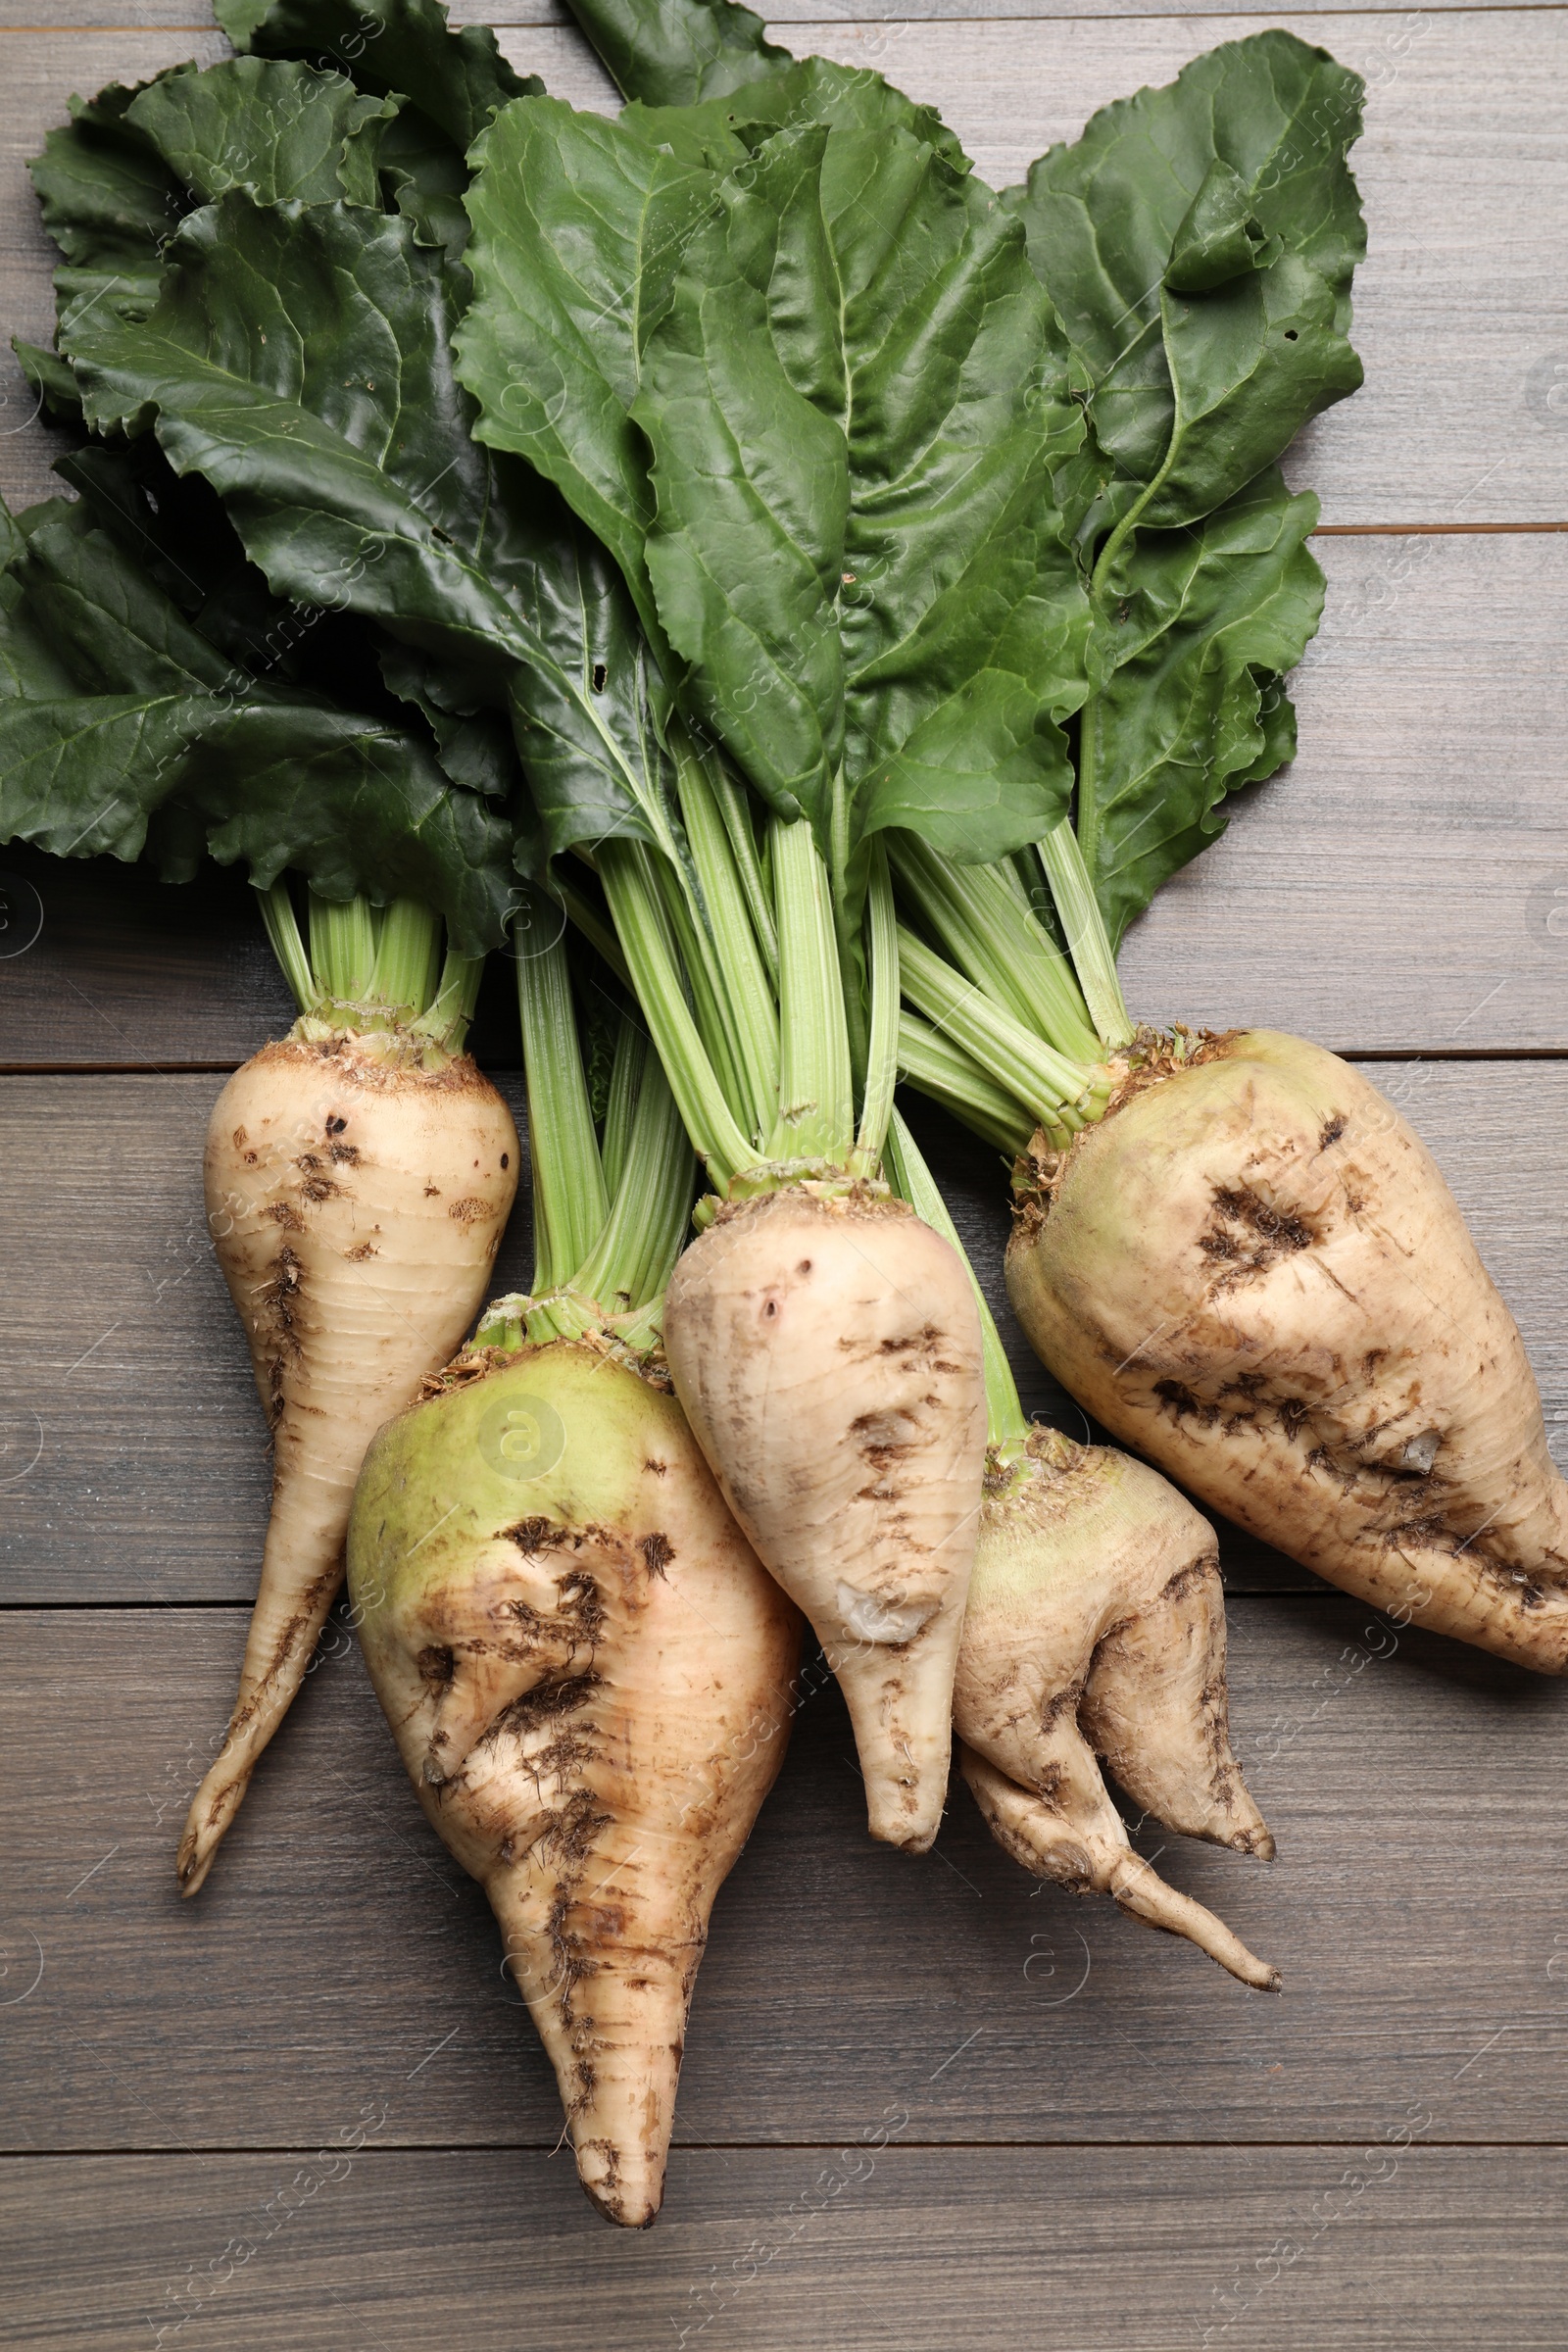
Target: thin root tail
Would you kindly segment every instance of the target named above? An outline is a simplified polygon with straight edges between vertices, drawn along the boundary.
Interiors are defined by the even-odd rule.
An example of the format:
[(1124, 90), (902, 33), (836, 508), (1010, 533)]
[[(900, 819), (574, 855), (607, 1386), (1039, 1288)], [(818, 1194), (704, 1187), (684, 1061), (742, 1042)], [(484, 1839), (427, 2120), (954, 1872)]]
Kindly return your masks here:
[(1272, 1991), (1282, 1988), (1279, 1970), (1259, 1960), (1218, 1917), (1195, 1900), (1173, 1888), (1142, 1858), (1131, 1854), (1113, 1871), (1109, 1889), (1120, 1910), (1150, 1926), (1190, 1940), (1241, 1982), (1256, 1989)]

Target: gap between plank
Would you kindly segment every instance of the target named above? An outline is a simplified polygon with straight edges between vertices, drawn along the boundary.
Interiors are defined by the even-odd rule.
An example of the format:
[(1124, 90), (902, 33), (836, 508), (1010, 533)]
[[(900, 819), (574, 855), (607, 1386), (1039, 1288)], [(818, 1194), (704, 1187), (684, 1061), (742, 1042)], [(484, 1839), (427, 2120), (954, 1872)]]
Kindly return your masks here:
[(1537, 535), (1568, 532), (1568, 521), (1540, 520), (1523, 522), (1425, 523), (1408, 522), (1335, 524), (1315, 526), (1309, 536), (1407, 536)]
[[(1336, 1057), (1350, 1063), (1415, 1062), (1438, 1063), (1550, 1061), (1568, 1059), (1568, 1046), (1479, 1046), (1475, 1048), (1400, 1046), (1342, 1050)], [(0, 1063), (0, 1080), (139, 1075), (174, 1079), (197, 1075), (230, 1076), (243, 1064), (231, 1061), (180, 1063), (165, 1061), (160, 1063), (119, 1062), (33, 1062)], [(519, 1066), (486, 1061), (485, 1074), (494, 1080), (522, 1081), (523, 1073)]]
[[(836, 30), (891, 22), (921, 24), (1112, 24), (1160, 23), (1177, 16), (1184, 22), (1269, 16), (1270, 12), (1250, 0), (1246, 6), (1200, 10), (1152, 7), (1135, 12), (1049, 12), (1018, 14), (1003, 10), (970, 17), (934, 12), (926, 17), (900, 17), (893, 10), (882, 16), (832, 16), (820, 19), (765, 19), (776, 29)], [(0, 27), (0, 35), (104, 34), (216, 32), (217, 24), (49, 24)], [(1568, 0), (1469, 0), (1469, 4), (1443, 8), (1444, 15), (1502, 14), (1540, 16), (1562, 12)], [(1319, 3), (1294, 12), (1301, 16), (1408, 17), (1413, 13), (1406, 5), (1364, 6), (1348, 0), (1327, 5)], [(482, 20), (498, 31), (558, 30), (575, 28), (567, 16)]]
[[(914, 2140), (901, 2136), (879, 2153), (916, 2152), (1105, 2151), (1165, 2151), (1207, 2150), (1246, 2154), (1255, 2150), (1334, 2150), (1365, 2147), (1365, 2132), (1343, 2139), (1324, 2136), (1290, 2139), (992, 2139)], [(143, 2148), (0, 2149), (0, 2164), (84, 2160), (167, 2164), (182, 2156), (201, 2165), (213, 2160), (287, 2158), (310, 2152), (308, 2143), (245, 2146)], [(355, 2155), (370, 2161), (436, 2153), (459, 2158), (478, 2154), (555, 2153), (562, 2144), (558, 2133), (554, 2138), (494, 2142), (413, 2141), (361, 2147)], [(670, 2153), (770, 2154), (837, 2150), (840, 2139), (757, 2141), (684, 2140), (674, 2138)], [(1568, 2150), (1568, 2141), (1545, 2139), (1435, 2139), (1424, 2135), (1410, 2146), (1483, 2154), (1498, 2150)]]

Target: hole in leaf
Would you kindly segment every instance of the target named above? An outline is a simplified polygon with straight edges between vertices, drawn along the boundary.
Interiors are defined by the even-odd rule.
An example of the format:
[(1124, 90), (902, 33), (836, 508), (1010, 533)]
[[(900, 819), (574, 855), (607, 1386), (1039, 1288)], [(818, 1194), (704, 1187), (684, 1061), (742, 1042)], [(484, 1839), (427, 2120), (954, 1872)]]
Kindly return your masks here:
[(592, 683), (593, 691), (599, 693), (604, 691), (607, 680), (607, 665), (602, 662), (596, 662), (592, 669)]
[(1297, 330), (1287, 328), (1284, 332), (1284, 338), (1289, 341), (1294, 342), (1298, 339)]

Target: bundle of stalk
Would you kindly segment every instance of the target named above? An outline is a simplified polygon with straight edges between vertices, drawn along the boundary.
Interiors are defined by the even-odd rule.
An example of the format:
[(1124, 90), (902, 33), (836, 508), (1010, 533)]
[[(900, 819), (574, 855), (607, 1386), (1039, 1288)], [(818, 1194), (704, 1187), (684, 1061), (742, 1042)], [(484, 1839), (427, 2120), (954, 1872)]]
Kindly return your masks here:
[[(1104, 924), (1111, 930), (1210, 834), (1223, 793), (1287, 756), (1291, 716), (1277, 684), (1316, 623), (1309, 501), (1287, 499), (1272, 463), (1303, 417), (1352, 386), (1355, 84), (1283, 33), (1231, 45), (1046, 158), (1023, 192), (999, 201), (929, 109), (819, 59), (795, 64), (761, 41), (756, 19), (692, 5), (590, 25), (624, 85), (650, 100), (611, 122), (575, 114), (419, 0), (228, 9), (231, 34), (250, 53), (107, 94), (62, 134), (39, 174), (67, 257), (57, 352), (32, 358), (46, 391), (100, 435), (126, 434), (177, 495), (219, 500), (248, 561), (247, 594), (355, 619), (436, 780), (426, 808), (386, 805), (385, 857), (365, 858), (352, 821), (312, 832), (280, 779), (268, 811), (297, 832), (270, 868), (196, 759), (142, 763), (169, 846), (203, 839), (261, 877), (301, 866), (318, 895), (411, 892), (446, 912), (466, 952), (492, 944), (520, 887), (493, 854), (542, 877), (632, 992), (710, 1188), (658, 1323), (680, 1402), (738, 1523), (820, 1637), (848, 1695), (876, 1833), (912, 1849), (934, 1835), (956, 1668), (969, 1773), (1008, 1850), (1178, 1927), (1253, 1984), (1270, 1973), (1129, 1858), (1089, 1751), (1175, 1826), (1267, 1851), (1226, 1743), (1212, 1540), (1196, 1516), (1137, 1465), (1025, 1429), (994, 1387), (987, 1503), (986, 1330), (945, 1220), (901, 1145), (882, 1165), (899, 1061), (1016, 1153), (1039, 1124), (1043, 1185), (1115, 1134), (1185, 1051), (1156, 1039), (1130, 1053)], [(391, 1574), (380, 1518), (355, 1538), (370, 1655), (421, 1792), (517, 1949), (582, 1882), (570, 1821), (600, 1804), (585, 1758), (548, 1727), (557, 1692), (593, 1704), (595, 1627), (575, 1621), (558, 1554), (585, 1532), (582, 1496), (550, 1485), (508, 1533), (476, 1472), (461, 1540), (429, 1582)], [(533, 1302), (489, 1320), (481, 1348), (378, 1450), (365, 1493), (429, 1495), (432, 1440), (517, 1348), (642, 1345), (576, 1211), (542, 1201)], [(271, 922), (312, 1044), (422, 1037), (434, 986), (414, 914), (313, 913), (313, 970), (284, 897)], [(631, 2160), (622, 2125), (597, 2128), (593, 2084), (563, 2078), (578, 2152), (603, 2137), (615, 2163), (583, 2158), (606, 2208), (649, 2218), (668, 2116)], [(1024, 1574), (1042, 1713), (1022, 1743), (986, 1717), (984, 1666), (1020, 1622), (997, 1560), (1011, 1547)], [(240, 1240), (357, 1195), (322, 1109)], [(195, 1884), (254, 1756), (241, 1740), (186, 1862)], [(606, 1590), (641, 1537), (633, 1480), (594, 1571)], [(496, 1609), (534, 1611), (499, 1684), (482, 1665)], [(569, 1160), (609, 1233), (622, 1196), (583, 1145)], [(538, 1990), (536, 2015), (564, 2052), (582, 2020), (579, 1995)], [(541, 1740), (564, 1793), (543, 1815), (515, 1815)], [(1120, 287), (1137, 326), (1112, 352), (1096, 304)], [(47, 683), (27, 690), (40, 743), (69, 734)], [(972, 1613), (963, 1616), (977, 1540), (999, 1536)], [(18, 830), (51, 838), (45, 783)], [(275, 1329), (259, 1348), (267, 1396), (279, 1392)], [(1080, 989), (1048, 911), (1049, 875), (1082, 981)], [(464, 1010), (462, 972), (441, 988), (442, 1019)]]
[[(1317, 502), (1286, 491), (1275, 464), (1302, 422), (1361, 380), (1348, 335), (1351, 272), (1366, 240), (1347, 152), (1360, 129), (1361, 83), (1321, 51), (1270, 31), (1200, 57), (1170, 85), (1108, 107), (1004, 196), (1063, 332), (1036, 395), (1082, 400), (1088, 430), (1052, 472), (1075, 564), (1052, 582), (1061, 670), (1036, 662), (1058, 815), (1025, 860), (980, 872), (908, 834), (897, 841), (906, 1075), (1019, 1159), (1008, 1291), (1033, 1344), (1085, 1408), (1247, 1528), (1362, 1598), (1546, 1672), (1568, 1664), (1568, 1490), (1554, 1467), (1524, 1348), (1433, 1162), (1401, 1117), (1356, 1069), (1280, 1033), (1133, 1028), (1116, 982), (1114, 949), (1158, 887), (1220, 833), (1225, 796), (1274, 773), (1295, 750), (1295, 714), (1281, 685), (1318, 624), (1324, 583), (1305, 546)], [(579, 0), (578, 13), (623, 89), (654, 104), (702, 95), (716, 113), (762, 112), (750, 76), (762, 73), (792, 121), (822, 107), (823, 83), (762, 40), (760, 21), (722, 1)]]
[[(914, 1845), (933, 1833), (946, 1760), (946, 1699), (968, 1568), (981, 1449), (977, 1331), (953, 1254), (875, 1189), (894, 1052), (895, 961), (877, 836), (894, 827), (967, 858), (1007, 853), (1056, 820), (1065, 787), (1060, 716), (1081, 697), (1084, 594), (1070, 525), (1098, 478), (1059, 323), (1011, 215), (973, 179), (950, 132), (878, 80), (808, 61), (714, 102), (584, 119), (517, 84), (479, 34), (449, 35), (419, 9), (388, 11), (374, 48), (322, 14), (279, 8), (231, 27), (255, 51), (336, 43), (356, 82), (275, 56), (167, 77), (95, 123), (207, 199), (169, 244), (154, 300), (68, 305), (58, 337), (88, 419), (102, 430), (150, 425), (177, 469), (213, 481), (273, 591), (301, 603), (336, 593), (403, 641), (398, 687), (450, 717), (505, 709), (527, 763), (539, 824), (523, 859), (592, 842), (610, 917), (721, 1210), (676, 1287), (667, 1336), (677, 1382), (740, 1517), (827, 1642), (852, 1692), (878, 1830)], [(795, 1295), (848, 1253), (863, 1279), (853, 1332)], [(476, 128), (472, 240), (452, 196)], [(760, 1396), (809, 1394), (810, 1412), (759, 1416)], [(843, 1504), (857, 1506), (848, 1569), (831, 1535)], [(452, 332), (478, 417), (447, 372)], [(871, 1382), (862, 1396), (846, 1374), (844, 1341)], [(384, 95), (394, 74), (421, 93), (413, 107)], [(342, 363), (374, 342), (379, 373)]]

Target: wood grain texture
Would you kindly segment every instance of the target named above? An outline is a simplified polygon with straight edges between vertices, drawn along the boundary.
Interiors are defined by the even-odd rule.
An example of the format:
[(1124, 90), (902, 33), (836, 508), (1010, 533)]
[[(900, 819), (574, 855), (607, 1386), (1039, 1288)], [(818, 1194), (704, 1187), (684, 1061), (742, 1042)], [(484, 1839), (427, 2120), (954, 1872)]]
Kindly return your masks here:
[[(1321, 489), (1329, 523), (1560, 520), (1568, 515), (1568, 410), (1554, 406), (1568, 377), (1568, 303), (1559, 260), (1568, 231), (1568, 23), (1561, 10), (1479, 10), (1298, 15), (1281, 20), (1365, 73), (1371, 89), (1367, 133), (1355, 156), (1372, 230), (1372, 252), (1358, 278), (1356, 339), (1369, 372), (1365, 390), (1307, 431), (1295, 470)], [(1256, 15), (1123, 17), (1097, 12), (1081, 18), (859, 21), (779, 26), (790, 45), (870, 65), (943, 109), (994, 184), (1012, 182), (1053, 140), (1075, 135), (1093, 109), (1145, 83), (1167, 80), (1198, 51), (1258, 27)], [(0, 307), (19, 332), (37, 340), (50, 329), (49, 257), (21, 163), (62, 114), (69, 89), (144, 76), (184, 54), (217, 54), (214, 33), (126, 29), (0, 34), (8, 99), (0, 157)], [(549, 24), (510, 26), (502, 37), (507, 53), (577, 105), (610, 105), (610, 84), (576, 33)], [(44, 494), (49, 435), (32, 425), (0, 443), (0, 485), (9, 500)], [(3, 391), (19, 420), (31, 407), (10, 358)]]
[[(181, 28), (210, 29), (214, 19), (206, 0), (5, 0), (0, 29), (109, 31)], [(1112, 20), (1171, 17), (1200, 21), (1177, 0), (915, 0), (902, 15), (906, 22), (964, 22), (999, 18), (1051, 22), (1088, 17)], [(784, 0), (784, 5), (766, 11), (775, 37), (803, 52), (823, 23), (885, 23), (887, 14), (870, 0), (841, 0), (829, 11), (820, 0)], [(449, 20), (456, 24), (478, 23), (504, 27), (575, 24), (564, 0), (447, 0)], [(1257, 0), (1225, 12), (1230, 15), (1277, 21), (1278, 13)], [(1477, 13), (1468, 0), (1430, 0), (1434, 10)], [(1335, 17), (1366, 13), (1339, 4), (1313, 13)], [(1523, 0), (1526, 8), (1559, 6), (1562, 0)], [(1504, 4), (1504, 0), (1482, 0), (1482, 8)], [(1412, 22), (1425, 11), (1404, 12)]]
[[(6, 1318), (0, 1337), (0, 1550), (7, 1598), (15, 1602), (241, 1600), (252, 1596), (268, 1500), (266, 1440), (242, 1339), (206, 1233), (201, 1188), (201, 1144), (220, 1077), (0, 1079), (0, 1259), (9, 1269)], [(1561, 1171), (1568, 1135), (1568, 1067), (1558, 1064), (1415, 1064), (1382, 1066), (1377, 1075), (1433, 1148), (1530, 1349), (1555, 1438), (1568, 1447), (1568, 1272)], [(992, 1154), (921, 1105), (915, 1120), (1007, 1340), (1026, 1406), (1082, 1435), (1087, 1426), (1029, 1352), (1002, 1294), (1001, 1263), (1007, 1223), (1004, 1171)], [(1226, 1530), (1226, 1562), (1237, 1589), (1310, 1584), (1301, 1573)], [(525, 1284), (528, 1262), (526, 1210), (515, 1212), (494, 1279), (497, 1292)], [(497, 1074), (521, 1123), (521, 1089), (516, 1074)]]
[(1320, 1038), (1340, 1051), (1415, 1048), (1446, 1052), (1568, 1046), (1568, 804), (1563, 793), (1562, 745), (1568, 738), (1568, 674), (1560, 655), (1568, 610), (1568, 537), (1319, 538), (1314, 549), (1329, 580), (1325, 622), (1290, 685), (1299, 714), (1300, 754), (1292, 768), (1238, 798), (1228, 833), (1163, 889), (1122, 948), (1121, 972), (1128, 1003), (1141, 1017), (1182, 1017), (1216, 1026), (1267, 1023)]
[[(240, 869), (208, 865), (195, 884), (170, 887), (145, 868), (109, 858), (60, 860), (21, 843), (0, 848), (0, 1071), (35, 1068), (169, 1070), (191, 1065), (233, 1067), (292, 1024), (297, 1007), (264, 934), (253, 891)], [(470, 1038), (481, 1059), (517, 1059), (516, 996), (509, 963), (499, 956), (487, 964)]]
[[(996, 1848), (959, 1785), (933, 1854), (917, 1860), (869, 1842), (847, 1719), (831, 1684), (800, 1707), (781, 1781), (716, 1907), (692, 2017), (675, 2129), (682, 2145), (847, 2143), (891, 2107), (906, 2110), (909, 2141), (1372, 2141), (1424, 2110), (1432, 2140), (1551, 2140), (1561, 2134), (1568, 2023), (1560, 1894), (1568, 1862), (1568, 1691), (1433, 1637), (1401, 1636), (1339, 1596), (1238, 1599), (1231, 1607), (1232, 1734), (1281, 1852), (1271, 1867), (1141, 1829), (1139, 1846), (1284, 1972), (1281, 1995), (1250, 1995), (1186, 1944), (1031, 1880)], [(190, 1791), (225, 1718), (244, 1630), (238, 1610), (7, 1613), (4, 1717), (5, 2053), (0, 2147), (9, 2152), (323, 2146), (373, 2098), (389, 2103), (380, 2145), (554, 2147), (561, 2129), (554, 2078), (510, 1984), (486, 1904), (422, 1821), (348, 1635), (311, 1676), (199, 1900), (179, 1903), (172, 1856)]]
[(883, 2150), (676, 2151), (664, 2218), (650, 2235), (613, 2239), (579, 2196), (564, 2156), (366, 2152), (346, 2172), (315, 2151), (207, 2160), (67, 2159), (42, 2167), (0, 2166), (0, 2208), (9, 2223), (18, 2339), (75, 2352), (177, 2342), (208, 2352), (407, 2352), (438, 2345), (475, 2352), (645, 2352), (653, 2345), (701, 2345), (717, 2351), (1004, 2352), (1042, 2342), (1079, 2352), (1186, 2352), (1207, 2344), (1263, 2352), (1431, 2352), (1495, 2341), (1501, 2305), (1509, 2352), (1558, 2352), (1564, 2157), (1509, 2147), (1379, 2149), (1357, 2194), (1342, 2149), (929, 2151), (892, 2144)]
[[(1226, 835), (1163, 890), (1122, 950), (1123, 986), (1136, 1014), (1215, 1024), (1265, 1023), (1316, 1037), (1338, 1051), (1469, 1052), (1568, 1047), (1568, 805), (1562, 790), (1562, 746), (1568, 739), (1568, 672), (1561, 658), (1568, 600), (1568, 537), (1326, 538), (1314, 543), (1329, 582), (1324, 627), (1295, 680), (1301, 752), (1282, 776), (1239, 798)], [(105, 860), (83, 865), (0, 850), (0, 865), (31, 881), (43, 897), (43, 931), (27, 954), (0, 959), (0, 1065), (241, 1061), (289, 1018), (288, 1002), (241, 885), (229, 877), (173, 892)], [(514, 1027), (505, 981), (493, 975), (478, 1048), (510, 1056)]]

